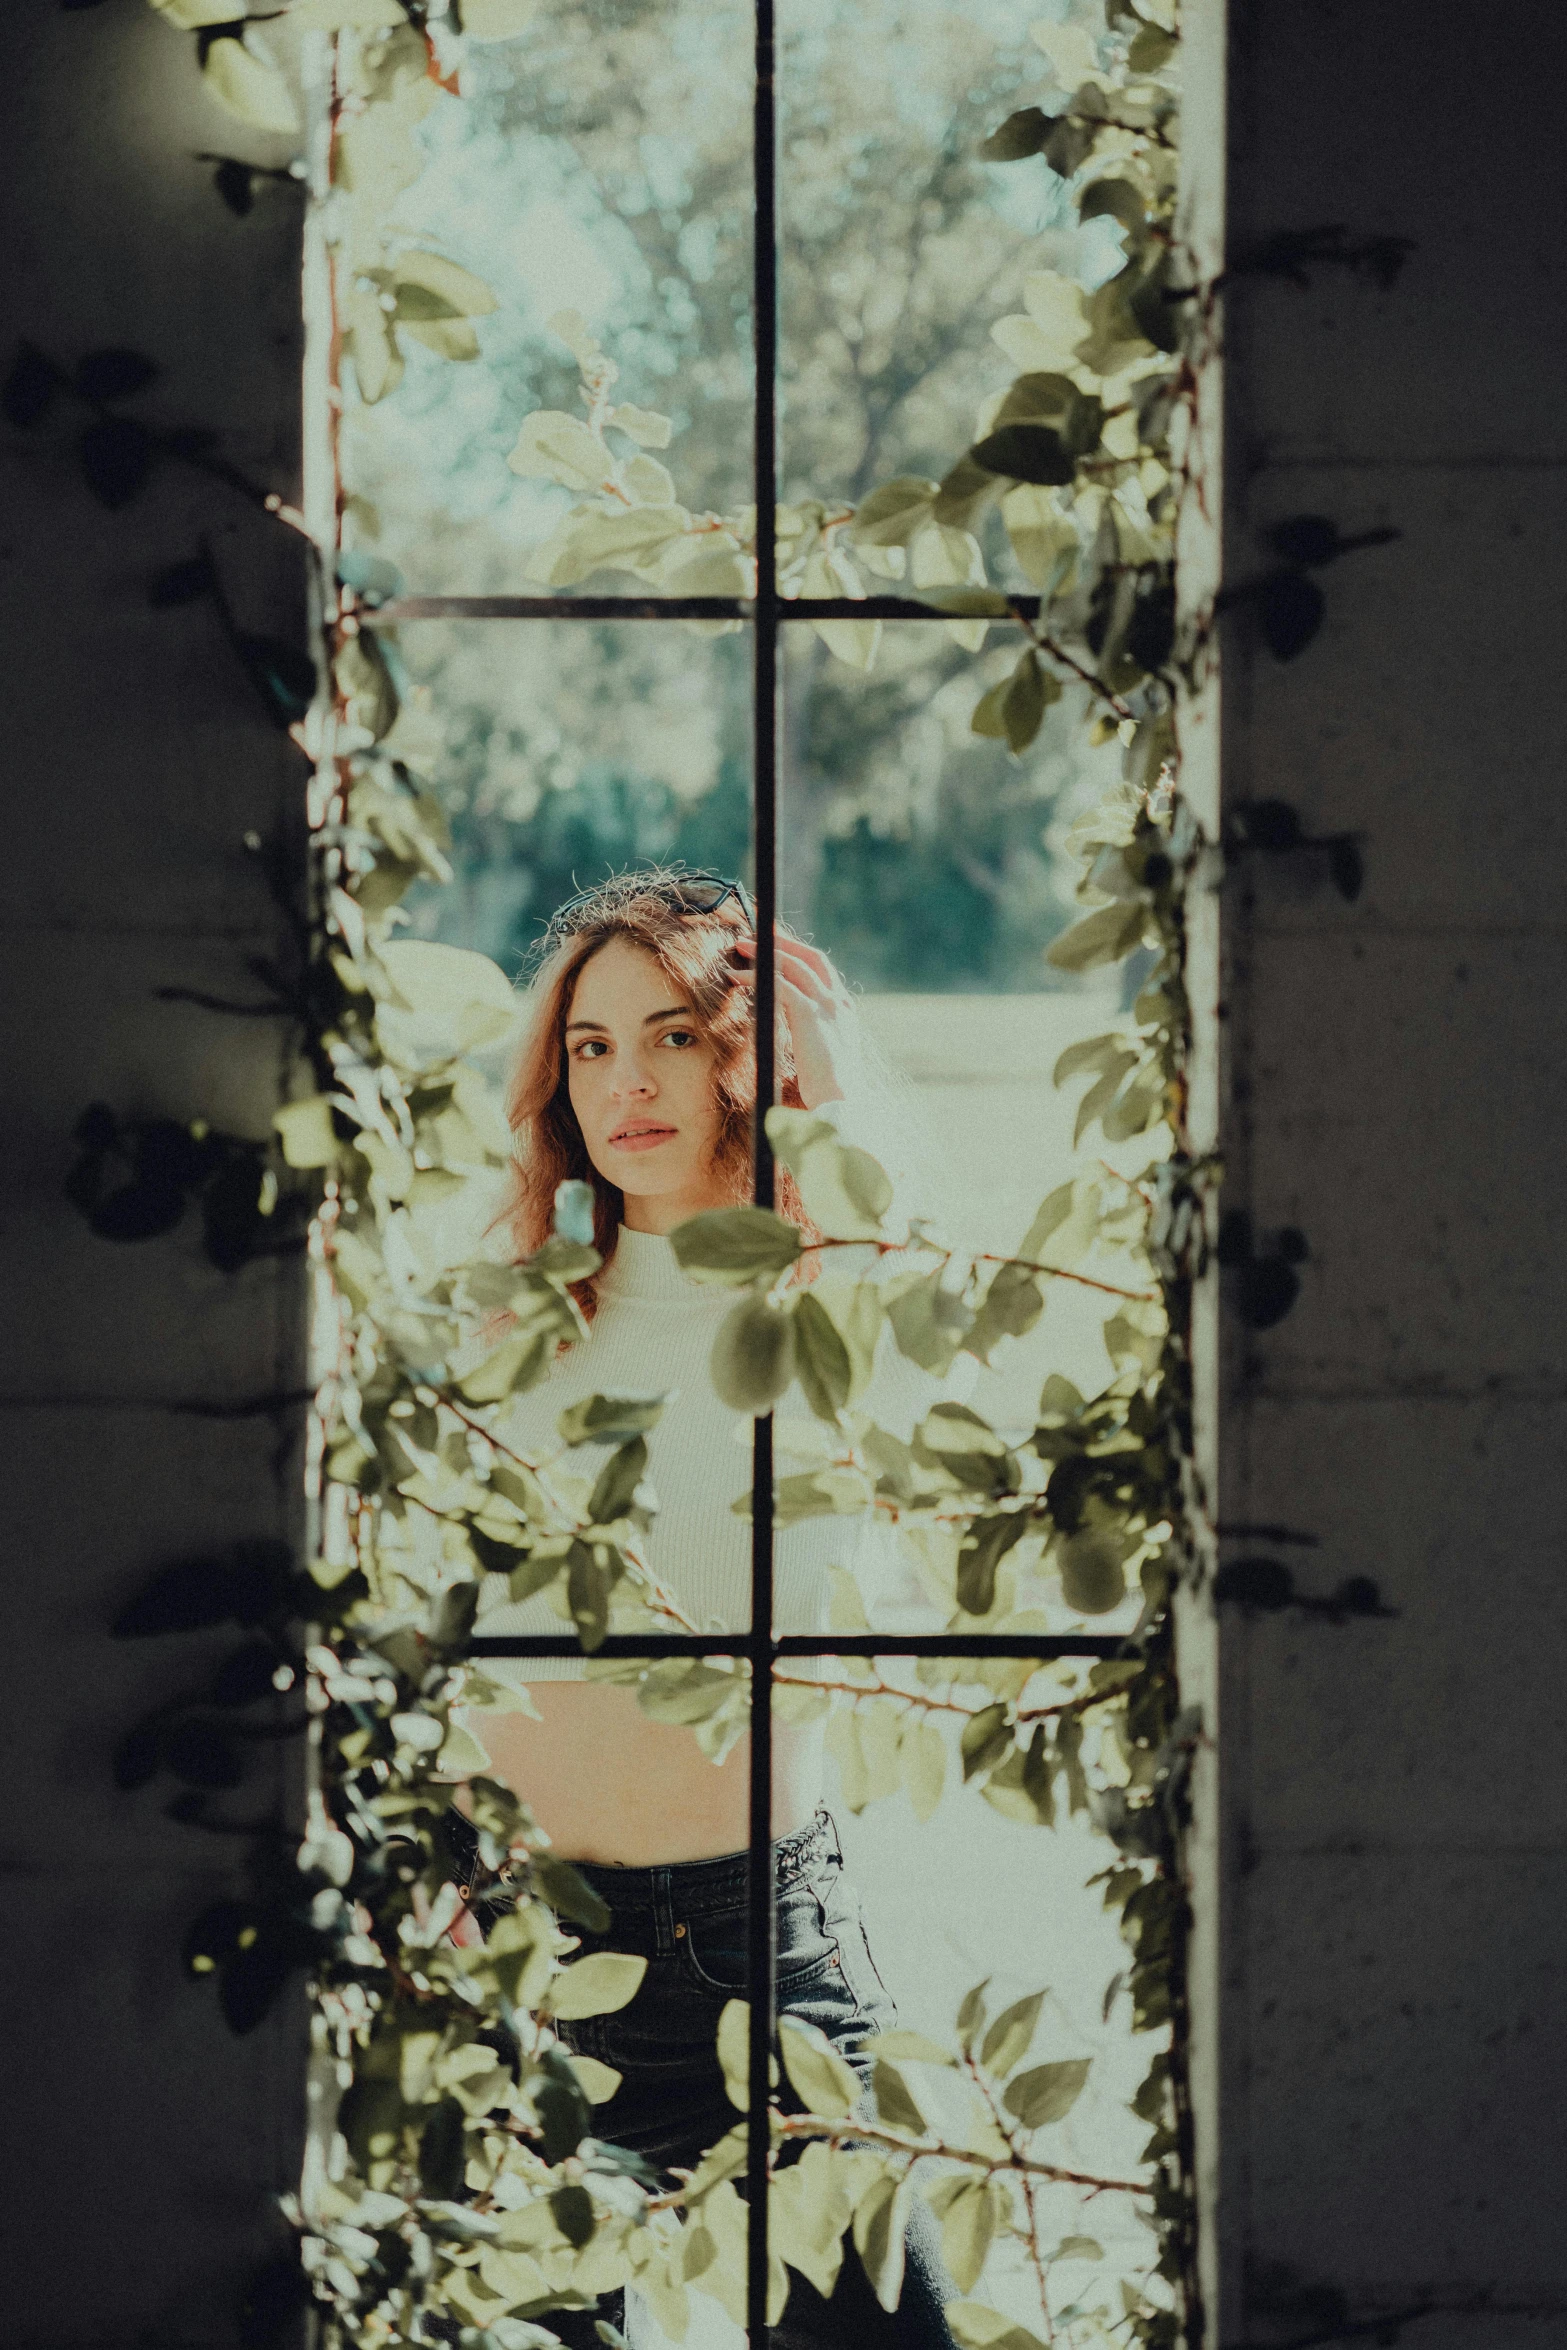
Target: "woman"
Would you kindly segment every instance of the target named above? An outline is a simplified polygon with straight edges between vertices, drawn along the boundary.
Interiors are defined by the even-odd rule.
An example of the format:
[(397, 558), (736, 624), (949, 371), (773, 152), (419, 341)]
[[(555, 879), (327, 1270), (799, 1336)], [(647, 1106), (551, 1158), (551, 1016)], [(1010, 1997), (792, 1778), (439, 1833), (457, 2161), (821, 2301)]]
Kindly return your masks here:
[[(692, 1623), (740, 1630), (750, 1621), (749, 1528), (730, 1506), (746, 1481), (745, 1422), (716, 1397), (707, 1358), (733, 1295), (693, 1283), (680, 1270), (667, 1235), (690, 1216), (748, 1199), (754, 1083), (750, 1012), (757, 946), (740, 887), (712, 877), (643, 872), (575, 900), (552, 923), (534, 992), (536, 1014), (508, 1105), (518, 1147), (513, 1233), (524, 1255), (547, 1237), (556, 1184), (571, 1176), (592, 1184), (602, 1271), (583, 1291), (591, 1331), (518, 1406), (508, 1441), (549, 1447), (561, 1409), (592, 1393), (668, 1396), (649, 1446), (659, 1509), (648, 1544), (649, 1561)], [(624, 2012), (574, 2027), (574, 2043), (624, 2076), (595, 2121), (602, 2137), (640, 2150), (658, 2169), (687, 2168), (735, 2122), (714, 2049), (722, 2006), (745, 1989), (748, 1775), (745, 1741), (715, 1768), (687, 1729), (651, 1720), (630, 1687), (584, 1680), (579, 1659), (524, 1665), (537, 1715), (484, 1715), (476, 1723), (497, 1773), (523, 1794), (559, 1851), (575, 1860), (613, 1912), (609, 1933), (587, 1945), (640, 1952), (650, 1961), (641, 1992)], [(774, 1728), (773, 1816), (779, 2008), (817, 2024), (853, 2062), (864, 2039), (896, 2020), (843, 1872), (836, 1831), (821, 1804), (821, 1727), (779, 1721)], [(782, 1101), (838, 1118), (854, 1051), (851, 1001), (825, 955), (780, 933), (776, 961)], [(924, 2224), (912, 2232), (902, 2302), (894, 2317), (880, 2310), (852, 2252), (829, 2302), (796, 2275), (779, 2335), (785, 2343), (908, 2342), (947, 2347), (940, 2274)], [(821, 1518), (784, 1530), (776, 1544), (776, 1621), (782, 1631), (821, 1627), (830, 1566), (853, 1561), (853, 1523)], [(544, 1597), (485, 1616), (485, 1632), (559, 1632), (562, 1620)], [(877, 1394), (878, 1417), (913, 1417), (908, 1396)], [(557, 2313), (550, 2321), (571, 2340), (594, 2341), (590, 2325)], [(805, 1222), (793, 1184), (780, 1170), (779, 1210)], [(908, 1367), (894, 1357), (881, 1385), (908, 1386)]]

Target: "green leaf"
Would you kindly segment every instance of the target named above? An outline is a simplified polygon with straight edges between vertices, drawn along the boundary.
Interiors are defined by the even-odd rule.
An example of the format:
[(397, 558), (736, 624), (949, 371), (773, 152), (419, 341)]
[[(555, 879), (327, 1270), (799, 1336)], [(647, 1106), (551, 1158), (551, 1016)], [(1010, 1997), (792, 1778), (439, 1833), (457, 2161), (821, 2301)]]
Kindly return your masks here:
[(1010, 2079), (1003, 2093), (1003, 2103), (1026, 2128), (1035, 2129), (1060, 2121), (1073, 2108), (1086, 2082), (1090, 2067), (1088, 2058), (1054, 2062), (1033, 2068)]
[(1134, 38), (1128, 50), (1127, 63), (1133, 74), (1157, 74), (1176, 51), (1178, 43), (1175, 35), (1155, 25), (1144, 25)]
[(1029, 1529), (1029, 1520), (1022, 1511), (974, 1518), (969, 1525), (960, 1547), (957, 1565), (956, 1594), (959, 1606), (967, 1615), (988, 1616), (994, 1603), (996, 1574), (999, 1562)]
[(570, 1863), (553, 1854), (534, 1855), (531, 1865), (533, 1881), (542, 1897), (553, 1908), (590, 1932), (603, 1933), (610, 1925), (610, 1912), (603, 1900)]
[(987, 2032), (981, 2050), (981, 2062), (998, 2078), (1010, 2073), (1026, 2053), (1034, 2035), (1040, 2011), (1047, 1993), (1042, 1989), (1022, 1998), (1001, 2012)]
[(994, 2236), (997, 2216), (994, 2196), (987, 2180), (970, 2178), (962, 2182), (942, 2217), (942, 2249), (946, 2265), (961, 2293), (970, 2292), (980, 2276)]
[(754, 1295), (742, 1299), (726, 1317), (715, 1338), (710, 1359), (710, 1376), (718, 1396), (733, 1409), (753, 1416), (768, 1412), (790, 1385), (797, 1363), (793, 1312)]
[(1018, 1490), (1019, 1470), (1005, 1439), (966, 1406), (953, 1403), (937, 1404), (915, 1432), (915, 1459), (939, 1467), (970, 1490), (997, 1496)]
[(1059, 679), (1042, 664), (1032, 646), (1024, 652), (1010, 676), (981, 697), (971, 719), (971, 731), (984, 736), (1006, 740), (1014, 755), (1018, 755), (1031, 744), (1038, 732), (1046, 708), (1061, 698), (1063, 689)]
[(727, 1286), (740, 1286), (762, 1281), (772, 1284), (798, 1260), (802, 1247), (800, 1232), (792, 1223), (768, 1210), (752, 1207), (707, 1211), (675, 1227), (669, 1236), (678, 1264), (696, 1281)]
[(947, 2303), (944, 2313), (949, 2328), (963, 2350), (1046, 2350), (1037, 2335), (1003, 2314), (976, 2302), (959, 2301)]
[(1035, 1326), (1045, 1306), (1038, 1276), (1023, 1263), (1005, 1262), (995, 1272), (972, 1327), (964, 1342), (964, 1350), (988, 1365), (992, 1348), (1004, 1337), (1025, 1335)]
[(923, 600), (935, 610), (953, 615), (992, 618), (1012, 618), (1012, 606), (1008, 597), (998, 589), (980, 586), (954, 585), (932, 588), (924, 592)]
[(1054, 1556), (1060, 1572), (1064, 1601), (1074, 1612), (1085, 1615), (1104, 1615), (1120, 1605), (1127, 1595), (1122, 1542), (1115, 1536), (1090, 1530), (1074, 1534), (1061, 1542)]
[(1063, 2239), (1056, 2249), (1052, 2257), (1056, 2259), (1079, 2259), (1100, 2260), (1105, 2257), (1103, 2249), (1096, 2239), (1084, 2235), (1072, 2235)]
[(302, 126), (288, 83), (254, 31), (211, 39), (202, 67), (206, 88), (219, 104), (249, 127), (285, 136), (296, 136)]
[(550, 2210), (561, 2233), (573, 2245), (579, 2248), (591, 2241), (595, 2223), (591, 2197), (587, 2189), (578, 2183), (570, 2183), (555, 2190), (549, 2197)]
[(629, 404), (622, 404), (612, 410), (606, 421), (609, 426), (622, 431), (642, 448), (663, 448), (669, 446), (673, 428), (670, 418), (658, 412), (651, 411)]
[(842, 2235), (850, 2220), (852, 2205), (841, 2159), (823, 2142), (807, 2143), (800, 2158), (775, 2174), (770, 2187), (768, 2205), (770, 2245), (777, 2255), (799, 2270), (824, 2298), (831, 2297), (842, 2264)]
[(750, 2010), (745, 2000), (733, 1999), (724, 2004), (717, 2029), (716, 2048), (728, 2098), (741, 2112), (749, 2108), (749, 2066)]
[(1123, 1047), (1084, 1095), (1079, 1105), (1074, 1125), (1073, 1145), (1075, 1149), (1090, 1125), (1107, 1111), (1123, 1081), (1137, 1066), (1139, 1056), (1134, 1048)]
[(860, 1147), (841, 1143), (829, 1130), (826, 1138), (816, 1140), (800, 1153), (795, 1171), (807, 1215), (825, 1235), (838, 1239), (871, 1238), (879, 1236), (883, 1218), (893, 1199), (893, 1185), (874, 1155)]
[(1001, 426), (975, 445), (970, 453), (976, 465), (991, 474), (1042, 486), (1061, 486), (1074, 479), (1076, 460), (1059, 431), (1041, 424), (1018, 423)]
[(931, 518), (931, 506), (939, 485), (923, 477), (898, 476), (869, 493), (859, 504), (845, 534), (855, 543), (906, 546), (914, 535), (925, 527)]
[(965, 1723), (960, 1742), (965, 1782), (988, 1769), (1012, 1749), (1013, 1737), (1005, 1706), (998, 1702), (981, 1708)]
[(853, 2226), (854, 2240), (868, 2278), (881, 2306), (890, 2312), (897, 2308), (903, 2279), (907, 2217), (911, 2194), (907, 2183), (888, 2171), (873, 2182), (856, 2207)]
[(537, 1383), (552, 1362), (559, 1335), (547, 1327), (529, 1329), (507, 1339), (457, 1384), (459, 1393), (470, 1403), (493, 1403)]
[(602, 1261), (595, 1248), (555, 1232), (528, 1260), (529, 1270), (542, 1274), (557, 1283), (564, 1285), (588, 1278), (599, 1269)]
[(1103, 215), (1113, 218), (1134, 235), (1141, 234), (1146, 224), (1146, 208), (1142, 194), (1133, 183), (1123, 178), (1111, 176), (1093, 180), (1082, 192), (1078, 200), (1079, 217), (1084, 222)]
[(1119, 961), (1142, 945), (1148, 916), (1141, 899), (1115, 901), (1097, 909), (1057, 938), (1047, 950), (1046, 959), (1056, 968), (1079, 971)]
[(549, 479), (578, 492), (600, 489), (610, 476), (611, 461), (605, 447), (583, 422), (565, 412), (546, 410), (529, 415), (523, 422), (507, 462), (511, 470), (525, 477)]
[(885, 1309), (900, 1351), (921, 1368), (943, 1377), (949, 1369), (974, 1319), (961, 1297), (944, 1286), (942, 1270), (938, 1269), (893, 1296)]
[(982, 511), (998, 494), (998, 478), (974, 462), (971, 455), (965, 454), (942, 480), (932, 507), (932, 517), (940, 525), (961, 529), (972, 529)]
[(809, 1291), (801, 1293), (794, 1307), (795, 1369), (812, 1413), (825, 1421), (834, 1422), (850, 1398), (853, 1371), (848, 1348), (828, 1313)]
[(642, 1985), (649, 1961), (642, 1956), (597, 1951), (563, 1969), (552, 1981), (544, 2005), (548, 2013), (559, 2020), (575, 2020), (619, 2011), (628, 2005)]
[(465, 2159), (464, 2133), (466, 2117), (462, 2107), (454, 2098), (445, 2097), (436, 2104), (420, 2134), (418, 2164), (421, 2190), (426, 2196), (442, 2200), (454, 2199), (460, 2194), (464, 2181)]
[(343, 1150), (333, 1127), (331, 1105), (326, 1096), (319, 1094), (290, 1103), (275, 1112), (273, 1120), (285, 1162), (294, 1168), (307, 1169), (330, 1165)]
[(878, 2116), (887, 2126), (921, 2135), (926, 2133), (928, 2124), (904, 2078), (895, 2065), (878, 2054), (873, 2068), (872, 2085)]
[(1052, 1084), (1058, 1088), (1074, 1076), (1089, 1071), (1100, 1072), (1125, 1052), (1129, 1041), (1123, 1033), (1111, 1032), (1070, 1044), (1058, 1057), (1052, 1073)]
[(986, 161), (1007, 162), (1026, 158), (1042, 151), (1055, 121), (1035, 105), (1014, 112), (980, 144), (978, 155)]
[(623, 1518), (632, 1508), (648, 1465), (648, 1447), (644, 1437), (638, 1434), (621, 1445), (602, 1469), (595, 1483), (588, 1505), (588, 1519), (595, 1524), (607, 1524)]
[(571, 1448), (586, 1443), (621, 1443), (656, 1427), (668, 1397), (639, 1398), (594, 1394), (565, 1409), (557, 1418), (557, 1430), (563, 1442)]
[(607, 1634), (610, 1599), (625, 1566), (622, 1558), (607, 1543), (573, 1540), (567, 1556), (567, 1603), (585, 1652), (597, 1651)]
[(1022, 1260), (1034, 1263), (1043, 1262), (1043, 1251), (1051, 1237), (1072, 1213), (1076, 1197), (1076, 1179), (1055, 1188), (1042, 1202), (1017, 1253)]
[(985, 1993), (988, 1988), (990, 1977), (968, 1991), (959, 2005), (956, 2018), (956, 2025), (961, 2044), (966, 2053), (971, 2052), (975, 2041), (984, 2028), (986, 2015)]
[(809, 2111), (826, 2119), (846, 2119), (853, 2111), (860, 2095), (859, 2078), (821, 2031), (789, 2014), (779, 2018), (779, 2044), (785, 2070), (793, 2088)]
[(1061, 115), (1054, 123), (1043, 149), (1046, 163), (1063, 178), (1072, 178), (1091, 152), (1099, 134), (1095, 126), (1076, 121), (1069, 115)]
[[(863, 1512), (871, 1497), (865, 1478), (853, 1468), (832, 1467), (783, 1476), (774, 1482), (774, 1523), (780, 1528), (823, 1515), (857, 1515)], [(745, 1494), (732, 1506), (737, 1516), (750, 1517), (750, 1496)]]

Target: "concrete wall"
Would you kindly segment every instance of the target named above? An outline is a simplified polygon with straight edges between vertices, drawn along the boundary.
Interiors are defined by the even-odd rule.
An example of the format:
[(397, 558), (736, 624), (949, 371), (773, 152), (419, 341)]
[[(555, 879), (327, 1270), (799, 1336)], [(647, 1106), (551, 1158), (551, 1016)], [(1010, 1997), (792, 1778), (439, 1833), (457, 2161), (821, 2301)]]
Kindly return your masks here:
[[(225, 1637), (114, 1644), (107, 1620), (153, 1565), (180, 1552), (289, 1527), (298, 1477), (276, 1417), (203, 1415), (297, 1383), (296, 1264), (256, 1264), (228, 1278), (203, 1261), (194, 1217), (172, 1237), (127, 1247), (96, 1240), (62, 1196), (73, 1123), (89, 1100), (264, 1133), (274, 1099), (279, 1029), (155, 1002), (164, 984), (251, 995), (241, 958), (273, 944), (271, 912), (240, 840), (296, 798), (304, 762), (266, 722), (209, 609), (149, 610), (147, 580), (209, 534), (245, 627), (299, 632), (300, 567), (281, 530), (211, 483), (170, 469), (117, 514), (92, 502), (73, 453), (86, 414), (67, 405), (25, 435), (0, 425), (0, 590), (8, 677), (0, 941), (9, 1044), (0, 1181), (6, 1653), (4, 1878), (6, 2261), (0, 2332), (6, 2350), (172, 2350), (234, 2342), (235, 2290), (278, 2233), (266, 2199), (292, 2177), (301, 2070), (297, 2011), (238, 2042), (179, 1964), (186, 1923), (236, 1882), (233, 1846), (163, 1818), (174, 1782), (120, 1795), (109, 1780), (112, 1747), (141, 1712), (210, 1669)], [(85, 14), (14, 0), (0, 110), (5, 325), (66, 361), (105, 345), (142, 349), (166, 371), (128, 410), (162, 423), (221, 426), (223, 452), (265, 483), (292, 490), (297, 403), (298, 198), (270, 189), (245, 221), (222, 209), (195, 149), (275, 160), (279, 147), (226, 122), (200, 89), (192, 46), (133, 0)], [(276, 1755), (228, 1808), (259, 1813), (275, 1791)]]
[(1295, 1528), (1317, 1548), (1239, 1536), (1223, 1554), (1282, 1557), (1309, 1594), (1369, 1574), (1395, 1616), (1340, 1625), (1300, 1612), (1239, 1617), (1223, 1633), (1221, 1772), (1225, 1789), (1219, 2325), (1225, 2344), (1345, 2339), (1345, 2321), (1436, 2305), (1402, 2337), (1423, 2350), (1567, 2341), (1567, 2061), (1560, 2027), (1559, 1952), (1567, 1889), (1560, 1713), (1567, 1645), (1562, 1573), (1566, 1431), (1561, 1213), (1564, 774), (1559, 714), (1567, 498), (1558, 116), (1567, 54), (1561, 17), (1523, 7), (1258, 0), (1230, 10), (1230, 254), (1276, 231), (1329, 223), (1417, 240), (1395, 289), (1326, 268), (1308, 286), (1242, 279), (1227, 310), (1227, 578), (1255, 576), (1269, 524), (1307, 511), (1404, 535), (1319, 573), (1328, 613), (1319, 641), (1281, 666), (1241, 615), (1227, 625), (1222, 701), (1226, 797), (1287, 800), (1311, 833), (1362, 832), (1368, 880), (1358, 904), (1343, 903), (1312, 856), (1246, 859), (1228, 885), (1226, 1197), (1266, 1229), (1297, 1223), (1311, 1246), (1296, 1308), (1271, 1331), (1230, 1333), (1219, 1424), (1222, 1523)]

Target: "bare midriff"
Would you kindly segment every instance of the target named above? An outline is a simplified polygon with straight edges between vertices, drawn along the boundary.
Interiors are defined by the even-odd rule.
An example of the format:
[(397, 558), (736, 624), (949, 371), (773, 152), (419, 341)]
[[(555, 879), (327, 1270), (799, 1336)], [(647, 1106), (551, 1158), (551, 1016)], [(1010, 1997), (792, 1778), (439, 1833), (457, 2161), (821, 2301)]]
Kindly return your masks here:
[[(745, 1849), (748, 1841), (750, 1740), (744, 1737), (717, 1766), (701, 1750), (689, 1728), (655, 1722), (639, 1706), (634, 1689), (611, 1684), (555, 1681), (530, 1685), (538, 1721), (518, 1712), (472, 1716), (472, 1727), (488, 1751), (494, 1770), (528, 1805), (563, 1857), (602, 1864), (646, 1867), (713, 1858)], [(821, 1798), (822, 1725), (774, 1722), (773, 1836), (789, 1835), (809, 1823)]]

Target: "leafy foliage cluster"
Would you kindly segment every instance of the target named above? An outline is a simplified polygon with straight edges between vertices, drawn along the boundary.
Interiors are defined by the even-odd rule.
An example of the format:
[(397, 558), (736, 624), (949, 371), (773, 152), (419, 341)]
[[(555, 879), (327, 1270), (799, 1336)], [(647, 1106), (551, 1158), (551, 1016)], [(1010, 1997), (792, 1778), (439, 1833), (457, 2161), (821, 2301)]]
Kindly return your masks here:
[[(997, 622), (1023, 636), (1013, 673), (981, 696), (972, 723), (1023, 756), (1051, 702), (1071, 693), (1124, 748), (1124, 785), (1081, 829), (1083, 916), (1051, 952), (1067, 971), (1136, 959), (1141, 985), (1128, 1023), (1063, 1055), (1059, 1082), (1088, 1077), (1077, 1132), (1151, 1141), (1144, 1175), (1085, 1174), (1046, 1198), (1015, 1258), (974, 1259), (923, 1226), (892, 1230), (883, 1170), (807, 1113), (772, 1112), (769, 1129), (825, 1239), (807, 1284), (798, 1229), (760, 1208), (698, 1216), (675, 1236), (686, 1270), (736, 1293), (712, 1359), (717, 1388), (741, 1412), (767, 1411), (797, 1379), (814, 1419), (816, 1460), (778, 1488), (780, 1519), (871, 1510), (898, 1526), (944, 1625), (1025, 1635), (1140, 1603), (1119, 1657), (1090, 1667), (1013, 1658), (925, 1662), (902, 1682), (847, 1659), (829, 1680), (778, 1673), (781, 1710), (827, 1712), (849, 1803), (859, 1809), (902, 1785), (927, 1818), (953, 1765), (998, 1811), (1027, 1825), (1087, 1814), (1116, 1847), (1102, 1884), (1130, 1948), (1123, 1988), (1158, 2047), (1134, 2108), (1151, 2133), (1135, 2179), (1081, 2173), (1052, 2140), (1086, 2085), (1086, 2059), (1028, 2063), (1045, 1991), (990, 2014), (985, 1984), (967, 1993), (947, 2042), (894, 2033), (870, 2048), (870, 2092), (821, 2038), (786, 2021), (769, 2206), (776, 2314), (793, 2269), (828, 2291), (850, 2243), (885, 2306), (896, 2304), (909, 2197), (932, 2203), (961, 2298), (948, 2315), (964, 2350), (1037, 2350), (1036, 2336), (978, 2295), (993, 2246), (1026, 2247), (1050, 2339), (1177, 2341), (1194, 2311), (1181, 1832), (1197, 1723), (1178, 1705), (1168, 1611), (1191, 1496), (1187, 1294), (1202, 1249), (1201, 1185), (1185, 1148), (1182, 894), (1200, 845), (1172, 790), (1176, 691), (1201, 649), (1178, 632), (1172, 569), (1181, 423), (1194, 386), (1172, 274), (1176, 115), (1169, 11), (1109, 0), (1104, 34), (1040, 27), (1061, 95), (1000, 125), (990, 156), (1071, 178), (1085, 219), (1108, 211), (1125, 231), (1125, 266), (1093, 295), (1045, 270), (996, 335), (1020, 370), (944, 480), (898, 476), (846, 507), (800, 500), (779, 512), (785, 592), (857, 597), (866, 579), (907, 581), (977, 650)], [(294, 729), (311, 762), (315, 890), (298, 1091), (275, 1119), (281, 1162), (321, 1195), (308, 1242), (317, 1289), (312, 1548), (303, 1574), (240, 1587), (218, 1611), (257, 1628), (216, 1707), (301, 1678), (314, 1768), (305, 1841), (252, 1907), (206, 1920), (188, 1955), (247, 2025), (293, 1960), (310, 1965), (317, 2128), (293, 2218), (329, 2340), (373, 2350), (437, 2340), (507, 2350), (548, 2342), (548, 2314), (632, 2281), (677, 2338), (695, 2290), (744, 2315), (743, 2127), (670, 2192), (593, 2128), (616, 2077), (571, 2049), (567, 2026), (632, 1999), (642, 1962), (576, 1944), (611, 1921), (463, 1726), (463, 1709), (508, 1702), (468, 1647), (487, 1607), (550, 1590), (591, 1656), (608, 1633), (684, 1623), (645, 1560), (647, 1444), (659, 1399), (594, 1396), (561, 1416), (558, 1449), (524, 1456), (507, 1440), (508, 1405), (585, 1332), (572, 1288), (598, 1268), (584, 1188), (563, 1185), (553, 1235), (527, 1263), (504, 1264), (462, 1242), (452, 1204), (505, 1167), (510, 1137), (470, 1055), (508, 1032), (512, 992), (483, 957), (395, 935), (399, 900), (449, 870), (433, 728), (375, 611), (398, 586), (375, 558), (324, 548), (327, 692)], [(395, 382), (405, 334), (460, 363), (494, 296), (456, 261), (390, 237), (384, 215), (413, 168), (421, 116), (460, 90), (461, 42), (520, 30), (523, 0), (465, 0), (438, 22), (386, 0), (292, 0), (292, 21), (335, 32), (331, 193), (322, 196), (342, 347), (366, 402)], [(570, 317), (586, 407), (525, 418), (513, 461), (581, 494), (535, 568), (556, 586), (610, 567), (673, 593), (747, 593), (756, 518), (691, 511), (658, 458), (668, 420), (612, 402), (613, 365)], [(866, 1410), (878, 1342), (935, 1374), (1031, 1330), (1061, 1280), (1107, 1292), (1112, 1382), (1091, 1399), (1052, 1376), (1026, 1433), (944, 1401), (904, 1443)], [(197, 41), (213, 96), (260, 129), (294, 127), (287, 80), (222, 0), (153, 0)], [(590, 1664), (720, 1754), (741, 1729), (748, 1690), (738, 1663)], [(1053, 2219), (1056, 2190), (1134, 2196), (1157, 2231), (1149, 2275), (1106, 2306), (1098, 2241)], [(1041, 604), (1035, 620), (987, 581), (975, 524), (992, 505)], [(731, 2006), (718, 2042), (733, 2101), (744, 2106), (746, 2009)], [(875, 621), (816, 623), (836, 659), (870, 664)], [(200, 1736), (182, 1716), (133, 1763), (178, 1770)], [(125, 1197), (157, 1189), (156, 1152), (134, 1142)], [(595, 1477), (575, 1466), (585, 1445), (612, 1448)], [(469, 1787), (469, 1828), (450, 1809), (454, 1780)], [(864, 1625), (843, 1587), (834, 1626)], [(161, 1624), (195, 1619), (167, 1592)], [(100, 1125), (88, 1154), (125, 1147)]]

